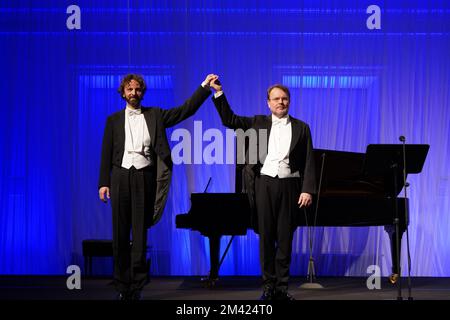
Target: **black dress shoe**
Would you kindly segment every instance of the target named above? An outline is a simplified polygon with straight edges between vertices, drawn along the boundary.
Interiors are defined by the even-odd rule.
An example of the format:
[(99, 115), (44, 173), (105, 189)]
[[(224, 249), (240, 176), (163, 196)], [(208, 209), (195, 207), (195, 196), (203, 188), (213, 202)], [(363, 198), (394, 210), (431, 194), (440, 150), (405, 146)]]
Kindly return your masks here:
[(214, 276), (210, 275), (206, 277), (202, 277), (201, 280), (200, 280), (203, 286), (210, 289), (214, 288), (219, 279), (218, 276)]
[(137, 301), (138, 300), (142, 300), (142, 291), (140, 290), (136, 290), (135, 292), (134, 290), (130, 296), (130, 299), (133, 300)]
[(259, 299), (260, 300), (262, 300), (269, 301), (274, 299), (274, 292), (273, 288), (267, 287), (265, 287), (263, 292)]
[(119, 292), (117, 296), (117, 300), (123, 301), (127, 301), (131, 300), (131, 298), (129, 292)]
[(296, 299), (286, 291), (284, 290), (280, 291), (277, 291), (274, 296), (274, 300), (281, 301), (293, 301)]

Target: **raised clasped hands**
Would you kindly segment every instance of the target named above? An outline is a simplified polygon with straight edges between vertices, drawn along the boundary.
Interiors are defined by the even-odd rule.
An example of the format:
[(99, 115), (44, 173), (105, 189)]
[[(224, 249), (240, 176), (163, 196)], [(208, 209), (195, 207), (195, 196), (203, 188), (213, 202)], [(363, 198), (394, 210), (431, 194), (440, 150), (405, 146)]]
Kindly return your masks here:
[(222, 86), (219, 80), (218, 81), (219, 76), (215, 74), (208, 74), (204, 81), (203, 82), (204, 86), (206, 86), (210, 88), (213, 88), (215, 92), (223, 91), (222, 90)]

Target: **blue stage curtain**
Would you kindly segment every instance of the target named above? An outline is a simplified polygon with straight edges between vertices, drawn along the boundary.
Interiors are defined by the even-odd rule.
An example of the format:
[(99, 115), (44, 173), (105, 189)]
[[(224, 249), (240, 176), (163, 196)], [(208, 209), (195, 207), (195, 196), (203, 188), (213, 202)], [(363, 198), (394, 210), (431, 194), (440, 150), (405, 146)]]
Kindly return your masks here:
[[(217, 1), (83, 1), (75, 3), (81, 8), (81, 30), (69, 30), (66, 25), (68, 2), (40, 1), (7, 1), (0, 4), (1, 83), (4, 93), (0, 131), (0, 274), (63, 274), (69, 264), (82, 265), (81, 240), (89, 238), (111, 238), (111, 206), (99, 202), (97, 187), (101, 142), (106, 116), (125, 107), (116, 89), (122, 75), (132, 72), (144, 74), (149, 87), (143, 105), (167, 108), (181, 104), (210, 73), (219, 73), (226, 94), (235, 112), (242, 115), (267, 114), (266, 88), (274, 83), (283, 83), (292, 89), (291, 115), (310, 123), (315, 148), (364, 152), (368, 143), (397, 143), (400, 135), (406, 136), (408, 143), (425, 143), (431, 146), (422, 174), (409, 176), (411, 220), (409, 231), (413, 276), (450, 276), (450, 200), (450, 89), (450, 7), (448, 1), (388, 1), (381, 4), (381, 30), (368, 30), (366, 26), (368, 1)], [(148, 232), (152, 272), (157, 275), (195, 275), (208, 273), (209, 250), (207, 242), (199, 233), (175, 229), (175, 215), (189, 211), (191, 192), (202, 192), (211, 178), (210, 192), (234, 192), (234, 165), (176, 164), (166, 210), (160, 223)], [(377, 264), (384, 275), (390, 273), (391, 258), (388, 238), (382, 227), (316, 228), (314, 235), (316, 270), (319, 275), (365, 276), (368, 265)], [(246, 237), (236, 237), (220, 271), (224, 275), (259, 275), (258, 237), (250, 230)], [(194, 116), (168, 131), (169, 139), (176, 128), (193, 131), (200, 120), (203, 131), (217, 129), (226, 134), (212, 103), (209, 99)], [(292, 275), (306, 274), (308, 253), (307, 230), (299, 227), (294, 237)], [(406, 270), (405, 236), (403, 242), (402, 269)], [(230, 237), (224, 237), (221, 244), (223, 249)], [(211, 142), (202, 141), (203, 149)]]

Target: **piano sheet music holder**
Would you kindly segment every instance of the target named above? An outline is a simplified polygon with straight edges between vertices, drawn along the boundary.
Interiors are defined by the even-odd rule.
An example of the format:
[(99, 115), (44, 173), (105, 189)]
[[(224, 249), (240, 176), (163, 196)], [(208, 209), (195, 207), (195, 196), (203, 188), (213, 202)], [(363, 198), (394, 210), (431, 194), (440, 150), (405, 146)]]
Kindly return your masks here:
[[(365, 159), (363, 166), (363, 174), (367, 180), (377, 181), (383, 180), (385, 185), (385, 189), (388, 196), (396, 197), (404, 186), (403, 167), (403, 144), (369, 144), (366, 149)], [(406, 175), (410, 173), (421, 173), (430, 145), (425, 144), (405, 144), (406, 166)], [(392, 174), (396, 176), (394, 180)]]
[[(365, 176), (378, 175), (386, 172), (390, 172), (393, 164), (397, 164), (400, 171), (403, 171), (403, 144), (369, 144), (366, 150), (366, 154), (363, 168)], [(426, 144), (405, 144), (406, 162), (406, 173), (420, 173), (422, 169), (430, 146)]]

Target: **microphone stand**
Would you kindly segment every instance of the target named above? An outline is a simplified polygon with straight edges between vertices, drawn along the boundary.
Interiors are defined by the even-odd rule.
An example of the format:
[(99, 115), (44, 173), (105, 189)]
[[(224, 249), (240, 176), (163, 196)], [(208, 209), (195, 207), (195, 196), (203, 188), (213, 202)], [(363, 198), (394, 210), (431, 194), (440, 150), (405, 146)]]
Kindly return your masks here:
[(409, 183), (406, 180), (406, 147), (405, 143), (406, 139), (404, 136), (400, 136), (399, 139), (402, 142), (403, 146), (403, 174), (404, 190), (405, 212), (405, 226), (406, 230), (407, 250), (408, 273), (408, 300), (413, 300), (412, 293), (411, 294), (412, 289), (411, 282), (411, 264), (410, 247), (409, 243), (408, 220), (408, 213), (409, 211), (407, 199), (407, 188), (409, 187)]
[(395, 217), (394, 222), (395, 226), (396, 258), (398, 276), (397, 285), (397, 300), (403, 300), (402, 294), (401, 281), (401, 277), (400, 254), (400, 231), (399, 222), (398, 205), (396, 197), (397, 187), (397, 183), (398, 163), (393, 162), (391, 165), (394, 181), (394, 190), (392, 196), (393, 196)]
[[(312, 227), (308, 223), (306, 208), (304, 208), (305, 221), (307, 226), (308, 231), (309, 249), (309, 258), (307, 274), (307, 278), (309, 281), (299, 286), (299, 288), (308, 289), (321, 289), (325, 287), (314, 281), (316, 280), (314, 263), (313, 252), (313, 241), (314, 235), (313, 237)], [(318, 193), (313, 227), (315, 227), (317, 222), (317, 217), (320, 197), (320, 193), (323, 173), (325, 158), (326, 154), (324, 153), (321, 155), (322, 159), (321, 170), (320, 175)]]

